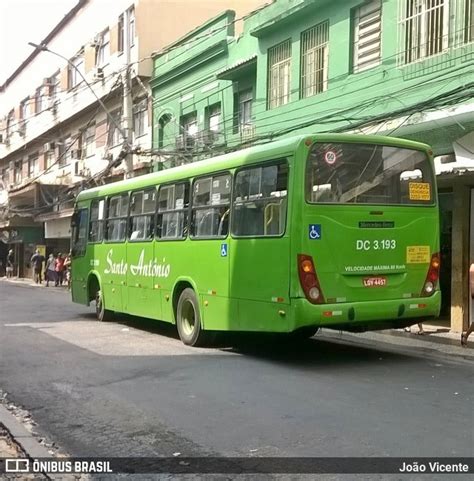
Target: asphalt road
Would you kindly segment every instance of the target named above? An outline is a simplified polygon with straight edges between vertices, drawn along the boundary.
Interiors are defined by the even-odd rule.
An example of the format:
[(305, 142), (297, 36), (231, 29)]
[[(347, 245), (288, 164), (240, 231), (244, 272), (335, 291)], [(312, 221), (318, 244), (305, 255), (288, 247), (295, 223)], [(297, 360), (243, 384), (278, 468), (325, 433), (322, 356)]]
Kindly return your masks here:
[(318, 339), (290, 346), (276, 342), (270, 337), (231, 336), (229, 345), (210, 349), (190, 348), (182, 345), (171, 326), (124, 316), (111, 323), (96, 323), (91, 308), (72, 304), (67, 293), (0, 282), (0, 388), (7, 392), (10, 400), (30, 411), (38, 425), (37, 429), (72, 456), (171, 456), (176, 453), (186, 456), (213, 455), (238, 456), (371, 456), (429, 457), (472, 456), (474, 451), (474, 370), (472, 364), (433, 358), (428, 359), (376, 348), (347, 346)]

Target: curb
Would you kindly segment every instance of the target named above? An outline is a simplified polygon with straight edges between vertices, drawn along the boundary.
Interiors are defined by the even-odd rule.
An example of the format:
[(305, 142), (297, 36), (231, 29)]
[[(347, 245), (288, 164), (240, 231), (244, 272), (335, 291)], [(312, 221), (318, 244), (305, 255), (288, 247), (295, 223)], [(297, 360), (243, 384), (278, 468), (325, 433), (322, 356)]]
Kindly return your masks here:
[(0, 405), (0, 422), (5, 428), (13, 439), (25, 453), (27, 457), (34, 458), (53, 458), (54, 456), (35, 438), (33, 434), (28, 431), (4, 406)]
[(417, 340), (408, 339), (403, 336), (388, 334), (371, 333), (369, 334), (357, 334), (344, 332), (324, 330), (321, 334), (315, 337), (355, 346), (378, 347), (389, 350), (392, 352), (400, 352), (419, 357), (424, 357), (429, 356), (451, 360), (457, 362), (474, 362), (474, 348), (463, 348), (458, 346), (454, 346), (450, 343), (434, 342), (428, 341), (425, 339)]

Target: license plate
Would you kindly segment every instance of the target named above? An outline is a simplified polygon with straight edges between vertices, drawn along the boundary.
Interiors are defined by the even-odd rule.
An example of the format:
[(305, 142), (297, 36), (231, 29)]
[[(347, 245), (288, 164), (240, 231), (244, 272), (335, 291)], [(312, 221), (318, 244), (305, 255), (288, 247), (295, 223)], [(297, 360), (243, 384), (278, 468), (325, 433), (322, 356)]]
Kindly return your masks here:
[(381, 287), (386, 286), (387, 281), (386, 277), (383, 277), (380, 276), (376, 277), (367, 277), (363, 279), (363, 285), (366, 287)]

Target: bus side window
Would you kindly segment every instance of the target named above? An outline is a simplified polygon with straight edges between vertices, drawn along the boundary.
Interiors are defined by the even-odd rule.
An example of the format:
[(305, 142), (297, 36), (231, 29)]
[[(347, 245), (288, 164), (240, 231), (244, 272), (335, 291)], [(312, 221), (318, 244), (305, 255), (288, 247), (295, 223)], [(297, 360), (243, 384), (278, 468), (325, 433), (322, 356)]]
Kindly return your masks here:
[(89, 241), (94, 243), (97, 242), (102, 242), (104, 235), (104, 216), (105, 202), (104, 198), (99, 200), (93, 200), (91, 203), (91, 209), (89, 227)]
[(186, 237), (187, 233), (187, 228), (189, 201), (189, 182), (182, 182), (177, 184), (160, 186), (158, 197), (156, 232), (157, 237), (165, 240), (176, 239), (182, 239)]
[(83, 256), (85, 254), (87, 241), (87, 233), (88, 209), (80, 209), (75, 211), (72, 217), (71, 223), (72, 237), (72, 253), (71, 251), (73, 257)]
[(125, 240), (126, 236), (128, 211), (129, 198), (128, 194), (123, 194), (109, 198), (106, 226), (106, 237), (108, 241), (115, 242), (120, 242)]
[(284, 233), (286, 223), (288, 174), (288, 167), (286, 163), (282, 162), (277, 164), (255, 167), (240, 170), (235, 177), (235, 184), (232, 208), (233, 209), (232, 232), (235, 236), (278, 236)]
[(128, 236), (130, 240), (141, 241), (152, 239), (154, 230), (154, 218), (156, 199), (156, 189), (148, 189), (148, 190), (132, 193), (130, 201), (130, 219)]
[(230, 211), (231, 178), (230, 174), (221, 174), (210, 177), (195, 180), (193, 187), (192, 220), (191, 227), (191, 235), (196, 238), (206, 238), (215, 237), (222, 238), (227, 236), (228, 232), (228, 222)]

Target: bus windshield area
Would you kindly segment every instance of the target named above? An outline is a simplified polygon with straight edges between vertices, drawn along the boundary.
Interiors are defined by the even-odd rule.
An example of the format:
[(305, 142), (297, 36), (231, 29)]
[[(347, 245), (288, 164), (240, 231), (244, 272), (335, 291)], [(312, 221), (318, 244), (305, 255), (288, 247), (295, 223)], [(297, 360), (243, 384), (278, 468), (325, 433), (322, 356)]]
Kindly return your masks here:
[(432, 166), (427, 155), (422, 151), (382, 145), (351, 143), (316, 143), (311, 148), (306, 165), (305, 196), (308, 203), (363, 204), (374, 204), (433, 205), (435, 200), (434, 175)]

